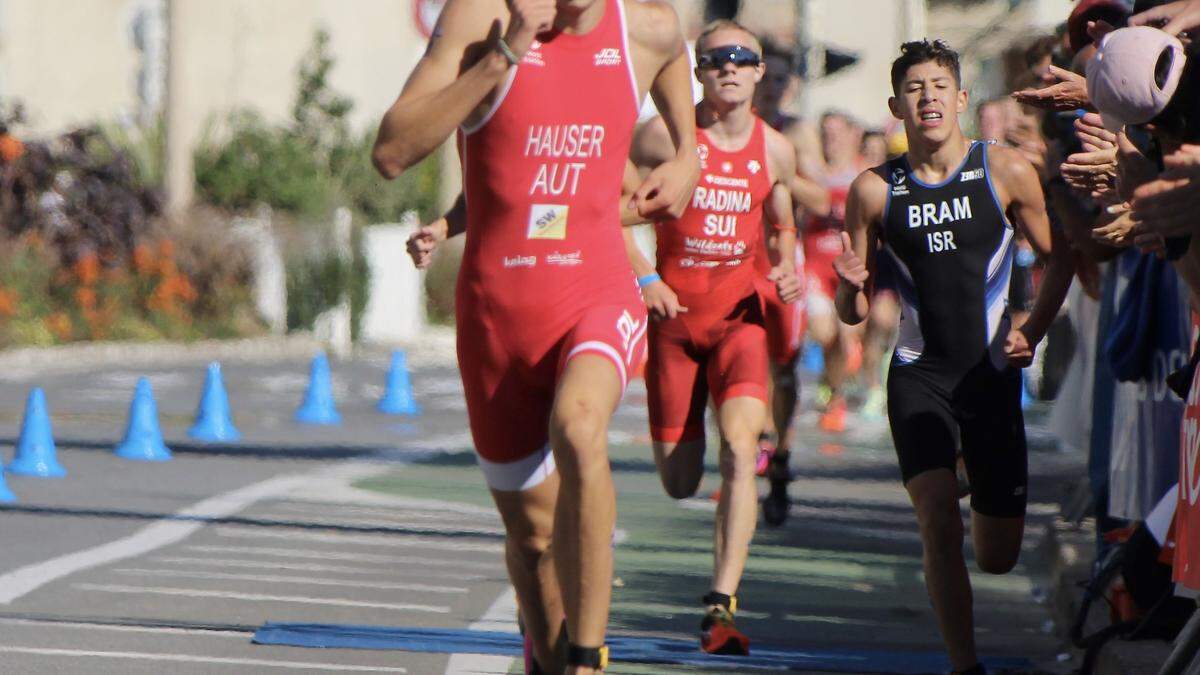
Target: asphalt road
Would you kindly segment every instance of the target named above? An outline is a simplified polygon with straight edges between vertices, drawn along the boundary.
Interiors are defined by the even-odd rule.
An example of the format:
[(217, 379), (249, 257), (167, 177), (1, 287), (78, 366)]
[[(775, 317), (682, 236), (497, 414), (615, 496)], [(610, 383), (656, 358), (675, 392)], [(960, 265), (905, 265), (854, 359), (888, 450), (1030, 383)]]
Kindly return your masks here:
[[(109, 367), (0, 382), (0, 433), (9, 460), (30, 385), (46, 390), (66, 479), (6, 478), (19, 500), (0, 515), (0, 673), (517, 672), (517, 659), (462, 654), (283, 647), (251, 644), (251, 634), (266, 621), (513, 630), (514, 605), (502, 565), (502, 530), (474, 463), (457, 374), (449, 367), (418, 367), (412, 378), (425, 414), (408, 420), (375, 413), (387, 363), (381, 356), (334, 364), (335, 392), (344, 421), (338, 428), (303, 427), (291, 421), (307, 381), (307, 363), (225, 364), (226, 382), (243, 441), (227, 446), (205, 446), (185, 438), (203, 382), (203, 368), (194, 364), (143, 371)], [(936, 655), (941, 649), (921, 578), (919, 542), (883, 423), (858, 421), (844, 438), (819, 434), (812, 414), (803, 415), (791, 520), (782, 528), (759, 527), (743, 585), (739, 623), (756, 643), (808, 651), (823, 668), (847, 672), (895, 672), (889, 654)], [(612, 621), (614, 635), (695, 638), (700, 596), (708, 589), (715, 466), (696, 499), (674, 502), (661, 491), (649, 454), (643, 389), (636, 382), (617, 415), (610, 438), (619, 496), (617, 574)], [(1048, 631), (1036, 543), (1050, 524), (1064, 477), (1081, 472), (1080, 460), (1035, 445), (1028, 545), (1018, 570), (1004, 577), (974, 575), (980, 641), (984, 655), (1052, 662), (1060, 644)], [(161, 463), (131, 462), (114, 457), (137, 376), (150, 376), (173, 460)], [(703, 668), (616, 664), (611, 672), (694, 672)]]

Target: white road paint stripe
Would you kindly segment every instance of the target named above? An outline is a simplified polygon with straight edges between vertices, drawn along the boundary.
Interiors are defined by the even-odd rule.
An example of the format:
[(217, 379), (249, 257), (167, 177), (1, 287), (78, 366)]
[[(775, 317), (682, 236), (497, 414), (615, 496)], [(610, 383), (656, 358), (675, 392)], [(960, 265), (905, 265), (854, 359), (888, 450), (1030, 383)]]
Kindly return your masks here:
[(186, 549), (199, 552), (247, 554), (293, 558), (307, 558), (325, 560), (339, 560), (378, 563), (389, 563), (436, 566), (446, 566), (493, 571), (497, 570), (497, 563), (416, 557), (410, 556), (398, 556), (332, 551), (325, 551), (302, 549), (206, 545), (187, 545)]
[[(423, 523), (412, 522), (413, 519), (379, 518), (367, 518), (350, 516), (346, 518), (303, 518), (303, 524), (307, 526), (369, 528), (402, 528), (413, 534), (398, 533), (398, 536), (438, 535), (444, 532), (452, 532), (458, 535), (466, 534), (475, 535), (503, 535), (506, 531), (501, 527), (474, 525), (463, 521), (443, 518), (431, 523), (429, 518), (425, 518)], [(295, 522), (296, 516), (289, 514), (255, 514), (252, 518), (272, 521)]]
[(373, 580), (340, 580), (317, 577), (307, 577), (205, 572), (159, 569), (123, 568), (113, 570), (113, 573), (143, 576), (176, 577), (191, 579), (246, 581), (269, 583), (347, 587), (372, 590), (397, 590), (438, 594), (462, 594), (469, 590), (465, 587), (440, 586), (411, 583), (402, 583)]
[[(25, 566), (0, 576), (0, 604), (7, 604), (46, 584), (71, 574), (139, 555), (182, 540), (206, 524), (203, 520), (179, 520), (163, 519), (144, 527), (128, 537), (49, 560)], [(206, 499), (175, 513), (175, 518), (217, 518), (229, 516), (262, 499), (286, 493), (304, 483), (306, 477), (290, 475), (277, 477)]]
[(351, 486), (347, 486), (333, 495), (325, 493), (301, 500), (297, 499), (272, 502), (282, 509), (305, 512), (312, 511), (325, 512), (332, 506), (341, 510), (388, 515), (393, 515), (402, 511), (421, 511), (486, 517), (499, 522), (499, 515), (493, 506), (479, 506), (465, 503), (416, 498), (368, 491)]
[(17, 653), (50, 656), (61, 656), (81, 658), (105, 658), (211, 664), (220, 664), (240, 666), (251, 666), (267, 668), (285, 668), (299, 670), (313, 670), (327, 672), (372, 672), (407, 673), (405, 668), (344, 665), (325, 663), (282, 661), (177, 654), (121, 651), (102, 651), (40, 648), (0, 645), (0, 653)]
[[(480, 619), (470, 624), (468, 630), (519, 632), (516, 620), (517, 606), (514, 588), (508, 587), (492, 604)], [(510, 673), (514, 658), (494, 655), (468, 654), (455, 654), (450, 657), (445, 671), (446, 675), (489, 673)]]
[(79, 590), (115, 593), (140, 594), (152, 594), (189, 597), (233, 599), (260, 602), (274, 602), (371, 608), (444, 614), (449, 613), (450, 608), (443, 606), (401, 603), (382, 603), (361, 601), (341, 598), (317, 598), (302, 596), (257, 594), (180, 588), (113, 585), (104, 584), (77, 583), (71, 586)]
[[(326, 506), (320, 510), (320, 517), (347, 520), (356, 525), (362, 525), (364, 520), (371, 520), (402, 524), (419, 523), (423, 525), (428, 523), (445, 524), (456, 527), (466, 520), (478, 523), (485, 521), (477, 514), (442, 511), (396, 510), (389, 512), (383, 509), (375, 509), (355, 507), (341, 508), (330, 508)], [(269, 513), (255, 514), (256, 518), (290, 521), (300, 520), (307, 523), (315, 514), (316, 509), (300, 509), (292, 510), (280, 508)], [(500, 523), (498, 518), (491, 518), (492, 524)]]
[(54, 629), (76, 629), (172, 635), (228, 637), (244, 640), (253, 635), (253, 631), (208, 630), (203, 629), (162, 626), (150, 626), (59, 621), (53, 621), (0, 617), (0, 624), (18, 626), (33, 626)]
[(148, 559), (153, 562), (180, 565), (214, 566), (224, 568), (288, 570), (312, 572), (321, 572), (351, 574), (387, 574), (400, 577), (406, 574), (415, 574), (420, 576), (459, 581), (479, 581), (488, 579), (488, 575), (446, 572), (442, 570), (425, 567), (409, 570), (392, 567), (355, 567), (339, 565), (325, 565), (313, 563), (289, 563), (274, 561), (268, 561), (191, 557), (176, 557), (162, 556)]
[(435, 538), (424, 536), (395, 534), (391, 535), (330, 533), (299, 531), (272, 531), (264, 528), (250, 527), (220, 526), (213, 529), (219, 536), (234, 538), (269, 539), (282, 539), (290, 542), (299, 540), (346, 545), (350, 544), (368, 546), (415, 548), (431, 548), (444, 550), (495, 553), (503, 553), (504, 547), (502, 542), (491, 543), (448, 538)]

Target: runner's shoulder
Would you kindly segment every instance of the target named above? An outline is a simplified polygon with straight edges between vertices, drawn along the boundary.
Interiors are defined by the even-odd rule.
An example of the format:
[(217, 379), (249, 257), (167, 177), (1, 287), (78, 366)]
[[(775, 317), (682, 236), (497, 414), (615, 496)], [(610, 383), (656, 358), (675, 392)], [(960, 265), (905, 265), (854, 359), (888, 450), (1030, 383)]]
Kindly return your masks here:
[(683, 41), (681, 24), (673, 5), (665, 0), (621, 0), (626, 10), (628, 31), (631, 40), (657, 53), (673, 56)]
[(861, 211), (869, 216), (881, 216), (885, 206), (889, 189), (889, 183), (885, 177), (887, 164), (885, 163), (862, 171), (854, 180), (849, 189), (848, 200), (857, 202)]
[(992, 143), (987, 147), (986, 167), (994, 185), (1000, 195), (1011, 195), (1021, 187), (1031, 185), (1040, 185), (1040, 179), (1037, 168), (1016, 149)]
[(777, 173), (772, 174), (781, 176), (796, 173), (796, 150), (792, 141), (781, 132), (764, 123), (763, 126), (765, 137), (766, 150), (768, 157)]

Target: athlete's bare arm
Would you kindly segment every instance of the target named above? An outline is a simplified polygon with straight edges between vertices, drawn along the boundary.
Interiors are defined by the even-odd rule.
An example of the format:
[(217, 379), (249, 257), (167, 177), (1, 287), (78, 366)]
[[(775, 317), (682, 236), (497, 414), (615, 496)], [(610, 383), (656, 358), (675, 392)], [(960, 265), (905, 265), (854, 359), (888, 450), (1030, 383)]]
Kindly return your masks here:
[[(659, 166), (674, 154), (674, 147), (665, 123), (660, 116), (645, 124), (637, 131), (631, 149), (631, 157), (627, 163), (623, 181), (623, 192), (628, 196), (632, 191), (636, 191), (641, 183), (640, 173), (647, 173), (651, 168)], [(674, 318), (681, 312), (688, 310), (679, 303), (676, 293), (660, 279), (640, 287), (642, 296), (652, 318)], [(636, 243), (631, 225), (647, 222), (631, 204), (623, 209), (622, 222), (627, 254), (636, 276), (640, 279), (657, 271), (654, 262), (646, 258)]]
[(788, 182), (793, 201), (809, 215), (823, 217), (829, 214), (831, 206), (828, 190), (815, 180), (825, 171), (819, 138), (813, 126), (802, 120), (793, 118), (780, 130), (794, 147), (795, 161), (798, 170)]
[(382, 120), (372, 154), (373, 163), (384, 177), (392, 179), (433, 152), (461, 125), (480, 114), (493, 96), (494, 91), (507, 75), (510, 63), (497, 44), (501, 35), (518, 60), (527, 51), (537, 33), (551, 27), (556, 12), (555, 0), (447, 0), (425, 54), (418, 63), (399, 96)]
[(634, 202), (639, 213), (651, 219), (679, 218), (686, 208), (699, 175), (695, 138), (695, 114), (692, 101), (691, 68), (678, 16), (670, 4), (661, 0), (624, 0), (628, 18), (630, 44), (639, 88), (649, 85), (649, 90), (661, 114), (674, 149), (670, 159), (650, 171), (634, 194)]
[(874, 169), (861, 172), (850, 187), (846, 209), (845, 230), (842, 234), (843, 252), (833, 263), (839, 279), (835, 302), (839, 317), (847, 324), (857, 325), (867, 318), (870, 310), (870, 280), (874, 270), (878, 233), (881, 227), (887, 198), (888, 184)]
[(1048, 263), (1033, 308), (1025, 322), (1011, 331), (1005, 350), (1011, 364), (1023, 367), (1032, 361), (1034, 347), (1041, 341), (1064, 301), (1074, 274), (1074, 264), (1063, 235), (1051, 227), (1045, 206), (1045, 198), (1036, 169), (1015, 150), (994, 145), (988, 152), (988, 168), (1008, 216), (1022, 230), (1037, 253)]
[(796, 236), (795, 211), (788, 183), (797, 171), (795, 151), (792, 145), (782, 134), (768, 127), (766, 131), (766, 145), (769, 177), (772, 181), (772, 190), (764, 204), (764, 215), (775, 231), (774, 238), (777, 262), (767, 277), (776, 284), (779, 295), (784, 302), (791, 303), (799, 299), (802, 289), (801, 283), (796, 275), (795, 264)]

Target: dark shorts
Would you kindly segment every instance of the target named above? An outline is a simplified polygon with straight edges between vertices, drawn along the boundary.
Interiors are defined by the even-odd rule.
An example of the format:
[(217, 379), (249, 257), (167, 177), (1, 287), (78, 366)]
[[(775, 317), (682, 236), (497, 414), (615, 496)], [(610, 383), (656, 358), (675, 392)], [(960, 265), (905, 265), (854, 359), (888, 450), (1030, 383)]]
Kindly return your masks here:
[(971, 488), (971, 506), (974, 511), (993, 517), (1019, 517), (1025, 514), (1027, 495), (1027, 449), (1021, 403), (1021, 378), (1019, 370), (1010, 367), (998, 372), (986, 359), (963, 375), (953, 378), (920, 361), (910, 364), (893, 364), (889, 372), (887, 397), (889, 421), (904, 483), (926, 471), (937, 469), (955, 470), (956, 450), (961, 449)]

